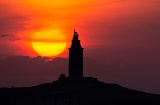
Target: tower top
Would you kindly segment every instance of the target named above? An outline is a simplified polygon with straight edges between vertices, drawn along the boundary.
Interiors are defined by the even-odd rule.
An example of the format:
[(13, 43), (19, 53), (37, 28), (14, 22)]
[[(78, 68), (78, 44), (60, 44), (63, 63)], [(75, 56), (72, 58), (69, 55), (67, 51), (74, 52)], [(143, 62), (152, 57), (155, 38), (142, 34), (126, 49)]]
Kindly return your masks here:
[(82, 48), (80, 42), (79, 37), (78, 39), (79, 36), (75, 29), (74, 28), (74, 33), (71, 46), (70, 48)]
[(74, 36), (76, 36), (77, 35), (78, 37), (78, 34), (75, 29), (74, 30)]

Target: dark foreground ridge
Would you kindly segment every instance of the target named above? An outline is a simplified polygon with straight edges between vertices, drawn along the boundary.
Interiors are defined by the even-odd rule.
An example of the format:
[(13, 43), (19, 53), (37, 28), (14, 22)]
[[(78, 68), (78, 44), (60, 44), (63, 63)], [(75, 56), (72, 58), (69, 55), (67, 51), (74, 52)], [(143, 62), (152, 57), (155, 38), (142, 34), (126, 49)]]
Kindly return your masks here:
[(79, 79), (72, 80), (68, 78), (64, 77), (65, 78), (58, 78), (60, 79), (51, 83), (44, 84), (37, 86), (21, 88), (1, 88), (0, 91), (0, 105), (113, 105), (117, 104), (117, 105), (121, 104), (136, 105), (160, 105), (160, 95), (146, 93), (122, 87), (116, 84), (107, 84), (99, 81), (95, 78), (88, 77)]

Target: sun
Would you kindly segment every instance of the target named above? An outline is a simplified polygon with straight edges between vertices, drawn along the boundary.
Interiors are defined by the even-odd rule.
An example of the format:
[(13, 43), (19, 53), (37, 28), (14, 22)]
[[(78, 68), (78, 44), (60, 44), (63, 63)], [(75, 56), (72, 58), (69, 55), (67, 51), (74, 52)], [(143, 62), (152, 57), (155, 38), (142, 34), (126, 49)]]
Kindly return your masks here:
[(34, 49), (40, 56), (49, 57), (54, 57), (62, 53), (65, 49), (67, 44), (65, 35), (59, 30), (51, 30), (47, 31), (42, 31), (34, 33), (32, 40), (32, 45)]

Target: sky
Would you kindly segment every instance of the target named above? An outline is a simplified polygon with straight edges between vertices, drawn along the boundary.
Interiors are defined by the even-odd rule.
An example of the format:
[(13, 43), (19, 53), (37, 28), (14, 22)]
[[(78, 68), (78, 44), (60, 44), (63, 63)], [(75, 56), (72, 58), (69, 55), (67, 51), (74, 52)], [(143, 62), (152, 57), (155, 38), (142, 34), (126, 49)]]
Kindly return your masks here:
[[(11, 1), (4, 0), (0, 0), (0, 57), (1, 61), (0, 68), (1, 66), (0, 86), (28, 86), (35, 85), (39, 83), (54, 81), (62, 71), (67, 74), (67, 69), (68, 47), (70, 46), (74, 28), (78, 31), (81, 43), (84, 48), (85, 64), (85, 76), (93, 76), (98, 78), (98, 79), (107, 83), (116, 83), (126, 87), (147, 92), (160, 94), (160, 86), (159, 82), (160, 78), (160, 40), (160, 13), (159, 0), (83, 0), (76, 1), (74, 0), (34, 0), (9, 0)], [(56, 57), (65, 57), (60, 59), (52, 64), (49, 62), (44, 64), (42, 63), (44, 59), (40, 58), (37, 61), (36, 56), (39, 56), (32, 46), (33, 35), (38, 32), (50, 31), (51, 30), (60, 30), (65, 35), (67, 44), (64, 52)], [(23, 67), (16, 67), (14, 61), (18, 62), (21, 57), (29, 63), (24, 66), (28, 69), (22, 69)], [(45, 65), (43, 71), (41, 66), (34, 65), (40, 62), (43, 64), (40, 65)], [(64, 68), (61, 69), (59, 61), (63, 62)], [(13, 69), (5, 66), (3, 65), (12, 65)], [(25, 58), (21, 56), (28, 56), (31, 58)], [(32, 71), (28, 71), (29, 68)], [(12, 57), (17, 56), (19, 57)]]

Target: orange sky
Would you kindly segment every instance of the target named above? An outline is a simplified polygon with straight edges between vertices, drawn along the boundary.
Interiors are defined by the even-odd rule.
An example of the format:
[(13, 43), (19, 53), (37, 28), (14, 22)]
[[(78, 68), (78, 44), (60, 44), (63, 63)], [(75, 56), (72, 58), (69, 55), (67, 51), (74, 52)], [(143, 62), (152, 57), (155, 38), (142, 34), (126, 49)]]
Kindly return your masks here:
[[(72, 37), (73, 31), (73, 29), (77, 27), (76, 26), (82, 15), (83, 15), (87, 13), (86, 7), (93, 3), (93, 0), (78, 1), (70, 0), (59, 0), (61, 1), (49, 0), (24, 0), (18, 1), (20, 0), (5, 1), (7, 0), (1, 0), (1, 5), (4, 5), (4, 9), (7, 8), (7, 10), (3, 11), (6, 14), (1, 14), (0, 17), (8, 18), (14, 18), (16, 23), (12, 23), (18, 25), (15, 27), (10, 27), (13, 29), (11, 29), (9, 34), (14, 34), (14, 36), (19, 37), (26, 37), (17, 43), (20, 43), (18, 44), (14, 43), (15, 47), (20, 45), (22, 50), (27, 50), (24, 52), (28, 52), (27, 54), (31, 55), (35, 54), (31, 45), (32, 38), (34, 33), (44, 31), (57, 29), (62, 31), (66, 36), (68, 45), (67, 47), (69, 47), (70, 41)], [(0, 34), (9, 33), (7, 32), (3, 32)]]
[[(118, 23), (118, 19), (129, 20), (127, 21), (132, 21), (136, 18), (145, 17), (149, 14), (153, 14), (159, 8), (158, 3), (159, 5), (159, 0), (141, 0), (137, 1), (133, 0), (101, 0), (101, 3), (97, 0), (83, 0), (79, 1), (71, 0), (41, 0), (13, 0), (9, 1), (5, 0), (0, 0), (0, 12), (3, 14), (0, 14), (0, 18), (3, 23), (0, 30), (0, 34), (10, 34), (15, 37), (10, 39), (18, 39), (13, 42), (7, 41), (2, 41), (4, 46), (12, 46), (11, 51), (7, 52), (8, 54), (10, 53), (14, 55), (28, 55), (33, 56), (37, 55), (33, 49), (31, 45), (32, 38), (34, 33), (49, 30), (57, 29), (63, 32), (67, 39), (67, 49), (70, 44), (74, 28), (76, 28), (80, 35), (80, 39), (82, 40), (82, 45), (85, 47), (90, 47), (95, 46), (95, 43), (99, 42), (103, 43), (103, 40), (95, 38), (99, 36), (98, 33), (98, 29), (96, 29), (96, 35), (92, 29), (101, 22), (104, 23), (112, 25)], [(106, 39), (104, 43), (108, 40), (107, 46), (110, 46), (111, 42), (112, 44), (114, 40)], [(106, 31), (106, 35), (110, 37), (111, 30), (107, 32)], [(67, 54), (66, 52), (60, 56), (66, 56)], [(94, 24), (91, 27), (90, 24)], [(121, 24), (126, 24), (125, 22)], [(92, 35), (93, 37), (89, 39)]]

